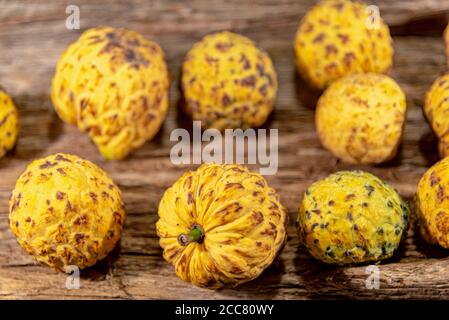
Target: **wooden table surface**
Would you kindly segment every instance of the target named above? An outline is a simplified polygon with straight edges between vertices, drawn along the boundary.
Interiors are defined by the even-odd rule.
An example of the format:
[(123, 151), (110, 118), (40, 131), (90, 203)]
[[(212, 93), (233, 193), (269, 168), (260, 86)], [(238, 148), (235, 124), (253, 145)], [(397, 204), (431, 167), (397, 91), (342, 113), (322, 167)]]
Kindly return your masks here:
[[(340, 162), (320, 146), (313, 124), (314, 105), (317, 94), (306, 87), (295, 74), (292, 44), (299, 20), (314, 1), (304, 0), (230, 0), (164, 1), (160, 0), (108, 1), (0, 1), (0, 82), (14, 97), (21, 115), (21, 133), (16, 149), (0, 161), (0, 298), (58, 299), (62, 298), (179, 299), (235, 299), (384, 298), (449, 298), (449, 252), (428, 245), (417, 234), (413, 222), (407, 238), (393, 258), (380, 264), (380, 288), (372, 291), (365, 287), (366, 267), (339, 268), (326, 266), (312, 259), (297, 240), (294, 224), (298, 204), (306, 187), (314, 181), (338, 170), (358, 168), (370, 171), (391, 183), (407, 200), (412, 198), (419, 178), (438, 158), (435, 139), (423, 117), (421, 109), (425, 93), (435, 78), (447, 70), (441, 33), (449, 17), (449, 0), (375, 1), (393, 34), (396, 53), (392, 75), (406, 92), (408, 105), (406, 129), (398, 157), (386, 164), (375, 166), (350, 166)], [(182, 115), (177, 109), (180, 96), (177, 82), (182, 61), (187, 50), (207, 32), (229, 29), (251, 37), (271, 55), (278, 73), (280, 86), (275, 110), (267, 126), (279, 129), (279, 172), (266, 178), (279, 193), (290, 214), (287, 245), (275, 262), (257, 279), (234, 289), (214, 291), (197, 288), (178, 279), (172, 267), (163, 260), (155, 230), (158, 203), (164, 191), (186, 170), (196, 166), (177, 166), (170, 163), (169, 154), (172, 144), (169, 140), (170, 131), (182, 125)], [(159, 135), (124, 161), (116, 162), (104, 161), (86, 135), (59, 120), (52, 108), (49, 96), (51, 79), (58, 58), (66, 46), (77, 38), (83, 30), (98, 25), (108, 25), (133, 29), (158, 42), (165, 50), (172, 79), (170, 112)], [(72, 153), (91, 160), (105, 169), (122, 189), (127, 215), (121, 242), (105, 260), (82, 272), (80, 290), (65, 289), (66, 275), (37, 264), (18, 245), (8, 226), (8, 200), (16, 179), (30, 161), (56, 152)], [(79, 4), (81, 11), (81, 30), (66, 30), (65, 25), (65, 7), (70, 4)]]

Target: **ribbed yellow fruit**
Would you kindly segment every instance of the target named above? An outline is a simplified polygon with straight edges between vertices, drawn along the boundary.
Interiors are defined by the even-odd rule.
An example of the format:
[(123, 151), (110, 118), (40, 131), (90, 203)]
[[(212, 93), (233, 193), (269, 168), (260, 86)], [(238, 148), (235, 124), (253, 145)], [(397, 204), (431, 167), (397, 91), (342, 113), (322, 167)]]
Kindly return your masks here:
[(163, 52), (157, 43), (147, 40), (138, 33), (130, 30), (99, 27), (85, 31), (78, 40), (69, 46), (59, 60), (53, 80), (51, 97), (56, 111), (62, 120), (68, 123), (77, 125), (81, 131), (87, 132), (104, 157), (109, 160), (122, 159), (156, 135), (166, 115), (168, 103), (169, 78)]
[(279, 197), (260, 174), (248, 171), (246, 167), (235, 165), (204, 164), (195, 171), (186, 173), (166, 191), (159, 205), (159, 219), (156, 225), (164, 258), (175, 267), (176, 274), (183, 280), (198, 286), (210, 288), (219, 288), (225, 286), (234, 286), (253, 279), (260, 275), (264, 269), (270, 265), (286, 241), (286, 225), (288, 217), (286, 210), (279, 201)]

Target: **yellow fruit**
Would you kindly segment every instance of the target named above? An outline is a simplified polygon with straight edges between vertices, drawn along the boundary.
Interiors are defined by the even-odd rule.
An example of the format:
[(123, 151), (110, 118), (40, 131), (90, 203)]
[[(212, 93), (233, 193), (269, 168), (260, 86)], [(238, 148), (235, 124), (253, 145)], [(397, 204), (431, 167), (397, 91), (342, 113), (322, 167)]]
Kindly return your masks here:
[(435, 81), (427, 93), (423, 109), (426, 117), (438, 139), (439, 152), (441, 157), (445, 157), (449, 155), (449, 119), (447, 115), (449, 111), (449, 73), (448, 73), (435, 80)]
[(425, 240), (432, 244), (436, 244), (446, 249), (449, 249), (449, 200), (448, 196), (449, 188), (449, 158), (444, 158), (429, 169), (422, 177), (419, 182), (415, 198), (415, 203), (421, 234)]
[(13, 148), (16, 142), (19, 130), (19, 125), (18, 112), (16, 107), (10, 96), (0, 87), (0, 158), (4, 156), (7, 152)]
[(340, 171), (312, 184), (305, 193), (299, 208), (298, 227), (300, 237), (312, 256), (326, 263), (342, 265), (373, 261), (389, 258), (398, 247), (402, 236), (406, 229), (409, 217), (409, 208), (394, 189), (380, 179), (369, 173), (361, 171)]
[(346, 0), (325, 0), (312, 7), (301, 21), (296, 35), (295, 44), (296, 60), (298, 70), (305, 80), (309, 82), (311, 86), (322, 89), (343, 76), (354, 73), (365, 72), (386, 73), (391, 69), (394, 50), (388, 27), (376, 12), (363, 3)]
[(73, 155), (59, 153), (32, 162), (18, 179), (10, 200), (10, 226), (19, 243), (27, 252), (38, 260), (57, 270), (66, 271), (67, 266), (75, 265), (82, 269), (92, 265), (105, 257), (114, 247), (120, 237), (125, 215), (120, 191), (104, 171), (92, 163)]
[(316, 127), (322, 144), (336, 156), (346, 162), (357, 164), (377, 164), (392, 159), (396, 154), (404, 127), (406, 108), (406, 99), (404, 93), (394, 80), (384, 75), (368, 73), (370, 74), (356, 74), (344, 77), (331, 85), (319, 99), (315, 116)]
[(107, 27), (88, 29), (79, 39), (68, 47), (58, 62), (52, 85), (52, 102), (62, 121), (77, 125), (80, 130), (88, 133), (106, 159), (122, 159), (129, 153), (154, 137), (158, 131), (165, 117), (168, 107), (169, 78), (163, 52), (157, 44), (147, 40), (137, 32)]
[(243, 36), (229, 32), (219, 32), (205, 37), (197, 43), (193, 47), (188, 53), (182, 68), (182, 87), (185, 101), (184, 106), (185, 111), (195, 120), (202, 122), (202, 126), (222, 130), (229, 128), (247, 128), (261, 126), (272, 111), (277, 89), (277, 77), (271, 60), (267, 53), (257, 48), (251, 40)]
[(156, 225), (164, 258), (175, 266), (176, 274), (183, 280), (202, 287), (215, 288), (226, 286), (234, 286), (253, 279), (260, 275), (264, 269), (270, 265), (284, 244), (286, 237), (287, 210), (280, 203), (277, 195), (260, 174), (248, 171), (246, 167), (235, 165), (204, 164), (195, 171), (186, 173), (166, 191), (159, 205), (159, 219)]

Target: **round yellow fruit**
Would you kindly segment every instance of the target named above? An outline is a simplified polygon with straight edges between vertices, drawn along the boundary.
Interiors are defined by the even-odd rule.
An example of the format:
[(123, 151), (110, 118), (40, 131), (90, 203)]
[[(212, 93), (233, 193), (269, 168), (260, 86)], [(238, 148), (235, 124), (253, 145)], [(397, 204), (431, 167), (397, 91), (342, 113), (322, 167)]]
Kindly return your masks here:
[(373, 261), (389, 258), (398, 247), (407, 226), (410, 212), (407, 205), (395, 190), (383, 181), (369, 173), (361, 171), (340, 171), (312, 184), (305, 193), (299, 208), (298, 227), (300, 237), (312, 256), (326, 263), (342, 265)]
[(277, 90), (277, 77), (271, 60), (268, 54), (259, 48), (249, 39), (241, 35), (229, 32), (219, 32), (207, 36), (197, 43), (193, 47), (188, 53), (182, 67), (182, 88), (184, 96), (184, 109), (194, 120), (201, 121), (202, 126), (222, 130), (229, 128), (248, 128), (260, 126), (266, 121), (273, 108)]
[(226, 286), (234, 286), (253, 279), (260, 275), (264, 269), (270, 265), (286, 241), (286, 225), (288, 217), (286, 209), (282, 206), (277, 195), (260, 174), (248, 171), (246, 167), (235, 165), (204, 164), (193, 172), (187, 172), (166, 191), (159, 205), (159, 219), (156, 226), (164, 258), (175, 266), (176, 274), (183, 280), (202, 287), (215, 288)]
[(19, 118), (17, 109), (13, 101), (9, 95), (0, 87), (0, 158), (4, 156), (7, 152), (13, 148), (16, 142), (19, 131)]
[(298, 70), (302, 77), (309, 82), (311, 86), (321, 89), (325, 88), (337, 79), (349, 74), (363, 72), (387, 73), (391, 67), (394, 52), (388, 26), (383, 21), (377, 9), (370, 7), (360, 2), (345, 0), (324, 0), (311, 8), (301, 21), (296, 35), (295, 44), (296, 61)]
[(427, 93), (423, 109), (426, 117), (438, 139), (439, 152), (441, 157), (445, 157), (449, 155), (449, 119), (447, 115), (449, 111), (449, 73), (448, 73), (436, 79), (435, 81)]
[(103, 259), (114, 247), (120, 238), (125, 215), (120, 191), (104, 171), (92, 163), (73, 155), (59, 153), (32, 162), (18, 179), (10, 200), (10, 226), (20, 245), (40, 262), (47, 264), (52, 268), (65, 272), (68, 266), (73, 265), (83, 268), (93, 265), (99, 260)]
[(168, 104), (169, 77), (162, 49), (155, 43), (147, 40), (137, 32), (124, 29), (116, 29), (108, 27), (98, 27), (85, 31), (78, 40), (69, 46), (59, 60), (53, 80), (51, 97), (55, 108), (61, 119), (68, 123), (77, 125), (81, 131), (87, 132), (104, 157), (111, 160), (124, 158), (129, 153), (154, 137), (158, 131), (166, 115)]
[(419, 182), (415, 198), (415, 205), (421, 234), (425, 240), (432, 244), (436, 244), (446, 249), (449, 249), (449, 162), (449, 158), (444, 158), (429, 169), (422, 177)]
[(404, 93), (394, 80), (384, 75), (368, 73), (369, 74), (356, 74), (345, 77), (333, 83), (319, 99), (315, 116), (315, 122), (319, 137), (323, 146), (329, 150), (336, 156), (346, 162), (356, 164), (377, 164), (392, 159), (396, 154), (401, 138), (405, 121), (406, 109), (406, 99)]

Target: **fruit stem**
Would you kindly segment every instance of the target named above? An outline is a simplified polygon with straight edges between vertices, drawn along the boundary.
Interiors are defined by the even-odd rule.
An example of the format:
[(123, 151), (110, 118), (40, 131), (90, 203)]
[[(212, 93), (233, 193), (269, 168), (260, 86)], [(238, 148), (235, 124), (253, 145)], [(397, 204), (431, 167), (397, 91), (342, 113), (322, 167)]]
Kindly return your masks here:
[(192, 241), (196, 242), (202, 238), (203, 237), (203, 233), (201, 229), (195, 227), (189, 232), (189, 237), (191, 242)]
[(188, 234), (183, 234), (179, 235), (178, 240), (181, 245), (185, 246), (193, 242), (201, 243), (204, 238), (204, 231), (201, 227), (201, 226), (194, 224)]

